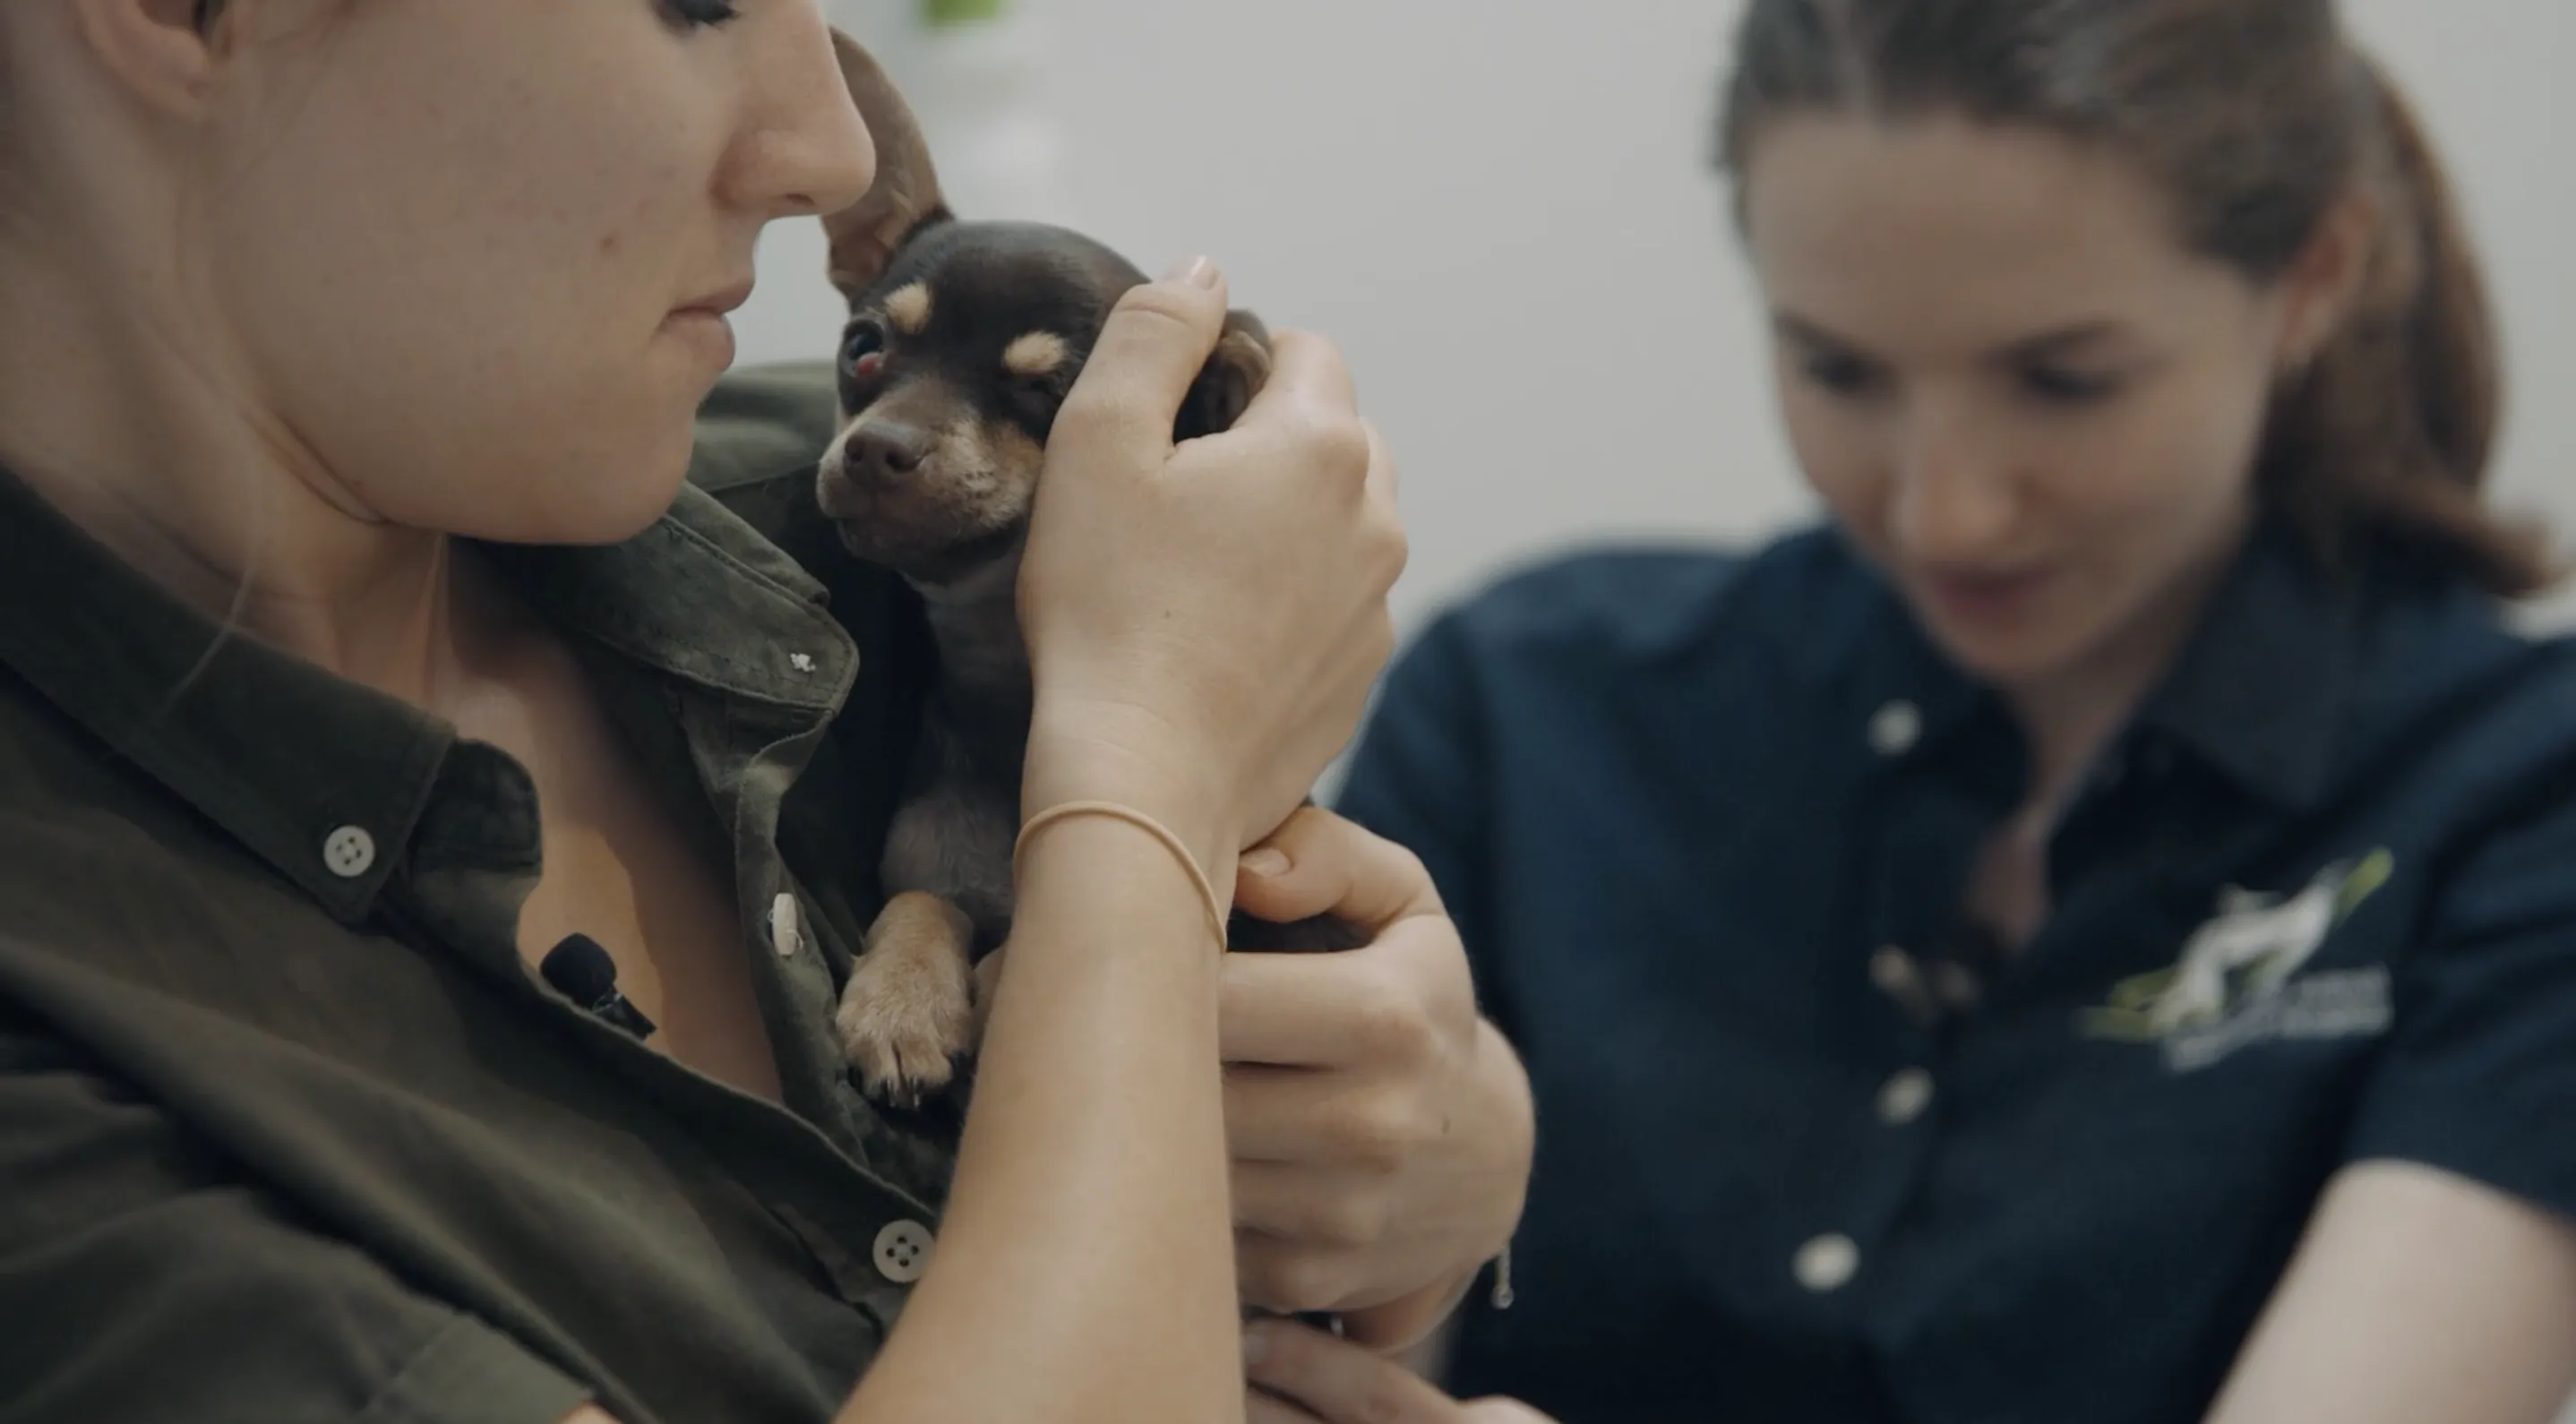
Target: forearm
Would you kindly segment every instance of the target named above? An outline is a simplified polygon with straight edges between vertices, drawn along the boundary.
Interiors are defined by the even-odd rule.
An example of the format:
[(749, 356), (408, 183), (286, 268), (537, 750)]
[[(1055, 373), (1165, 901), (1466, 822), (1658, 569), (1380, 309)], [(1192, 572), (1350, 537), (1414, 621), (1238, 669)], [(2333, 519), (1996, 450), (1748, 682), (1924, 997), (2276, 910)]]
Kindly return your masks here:
[(1217, 943), (1197, 891), (1168, 848), (1139, 828), (1108, 816), (1060, 820), (1032, 840), (1022, 868), (1008, 974), (993, 1008), (936, 1259), (846, 1416), (853, 1420), (1035, 1419), (1206, 1422), (1241, 1416), (1242, 1398), (1216, 1023)]
[(2576, 1339), (2576, 1227), (2482, 1186), (2428, 1168), (2378, 1162), (2346, 1169), (2328, 1190), (2307, 1237), (2209, 1417), (2210, 1424), (2297, 1424), (2318, 1419), (2384, 1424), (2436, 1419), (2448, 1424), (2551, 1424), (2576, 1383), (2569, 1342)]

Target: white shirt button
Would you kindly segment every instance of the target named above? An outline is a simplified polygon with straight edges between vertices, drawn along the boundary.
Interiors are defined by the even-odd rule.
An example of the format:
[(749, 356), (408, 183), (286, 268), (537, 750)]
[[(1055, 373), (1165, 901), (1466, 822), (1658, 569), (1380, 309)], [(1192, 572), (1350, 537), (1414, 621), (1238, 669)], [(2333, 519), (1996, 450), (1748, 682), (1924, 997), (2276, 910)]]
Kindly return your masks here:
[(907, 1286), (917, 1281), (926, 1271), (935, 1240), (928, 1228), (912, 1220), (899, 1220), (884, 1227), (876, 1237), (873, 1248), (873, 1258), (878, 1271), (891, 1283)]
[(1910, 701), (1898, 700), (1887, 703), (1874, 714), (1868, 727), (1868, 738), (1872, 747), (1883, 756), (1897, 756), (1911, 750), (1920, 738), (1923, 728), (1921, 711)]
[(769, 930), (774, 950), (780, 958), (792, 958), (800, 949), (802, 940), (797, 902), (792, 893), (782, 892), (775, 897), (769, 915)]
[(1897, 946), (1885, 946), (1873, 953), (1868, 970), (1872, 983), (1918, 1024), (1929, 1026), (1940, 1021), (1943, 1011), (1921, 969), (1907, 952)]
[(1884, 992), (1899, 993), (1920, 982), (1911, 958), (1903, 949), (1895, 946), (1884, 946), (1874, 952), (1870, 961), (1869, 971), (1872, 982)]
[(1800, 1247), (1792, 1261), (1793, 1274), (1800, 1284), (1812, 1293), (1825, 1294), (1841, 1289), (1856, 1276), (1860, 1263), (1859, 1247), (1850, 1237), (1839, 1234), (1826, 1234), (1814, 1238)]
[(1878, 1112), (1882, 1122), (1890, 1126), (1904, 1126), (1919, 1119), (1932, 1102), (1935, 1092), (1934, 1080), (1929, 1072), (1920, 1068), (1908, 1068), (1895, 1074), (1883, 1085), (1878, 1098)]
[(374, 863), (377, 849), (372, 835), (362, 827), (346, 824), (329, 833), (323, 848), (323, 857), (326, 867), (335, 875), (344, 879), (354, 879), (367, 873)]

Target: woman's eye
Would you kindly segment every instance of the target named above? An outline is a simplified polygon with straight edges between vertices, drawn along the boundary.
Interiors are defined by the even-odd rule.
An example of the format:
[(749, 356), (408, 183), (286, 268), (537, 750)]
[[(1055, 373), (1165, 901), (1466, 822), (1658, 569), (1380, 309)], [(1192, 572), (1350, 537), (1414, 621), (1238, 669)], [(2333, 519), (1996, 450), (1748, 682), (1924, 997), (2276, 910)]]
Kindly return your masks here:
[(2117, 394), (2122, 386), (2119, 378), (2111, 375), (2078, 371), (2052, 366), (2033, 366), (2022, 370), (2021, 381), (2026, 391), (2043, 402), (2056, 405), (2079, 406), (2099, 403)]
[(842, 371), (853, 380), (869, 380), (882, 371), (886, 360), (883, 332), (872, 324), (860, 324), (852, 328), (846, 336), (841, 355)]
[(1877, 393), (1885, 385), (1885, 373), (1874, 364), (1860, 358), (1837, 353), (1821, 352), (1804, 357), (1802, 364), (1803, 375), (1810, 383), (1835, 395), (1856, 398)]
[(684, 27), (713, 29), (739, 17), (740, 11), (734, 0), (659, 0), (671, 23)]

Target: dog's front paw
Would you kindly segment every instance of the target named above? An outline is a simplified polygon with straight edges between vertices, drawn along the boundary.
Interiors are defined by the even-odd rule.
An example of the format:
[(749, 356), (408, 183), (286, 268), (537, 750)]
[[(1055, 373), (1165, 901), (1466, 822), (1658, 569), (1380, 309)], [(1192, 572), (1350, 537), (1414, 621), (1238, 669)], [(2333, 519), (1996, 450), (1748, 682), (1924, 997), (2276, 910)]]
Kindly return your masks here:
[(864, 1090), (875, 1100), (910, 1109), (954, 1080), (957, 1060), (974, 1047), (975, 1016), (969, 958), (973, 927), (961, 911), (936, 896), (914, 892), (896, 896), (879, 916), (843, 990), (835, 1022), (844, 1055), (859, 1072)]

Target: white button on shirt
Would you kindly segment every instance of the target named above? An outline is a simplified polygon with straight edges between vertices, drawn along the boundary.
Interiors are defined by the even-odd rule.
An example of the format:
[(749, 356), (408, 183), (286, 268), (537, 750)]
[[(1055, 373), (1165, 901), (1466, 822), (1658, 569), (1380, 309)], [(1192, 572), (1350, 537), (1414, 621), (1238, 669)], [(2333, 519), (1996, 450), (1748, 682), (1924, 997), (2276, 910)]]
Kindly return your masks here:
[(326, 839), (322, 854), (326, 867), (335, 875), (344, 879), (354, 879), (364, 875), (372, 868), (376, 855), (376, 847), (372, 835), (362, 827), (347, 825), (332, 831)]
[(874, 1241), (873, 1258), (877, 1269), (891, 1284), (906, 1285), (914, 1283), (925, 1273), (934, 1242), (931, 1232), (919, 1222), (899, 1219), (883, 1228)]
[(769, 914), (769, 930), (774, 951), (781, 958), (793, 958), (801, 947), (802, 937), (797, 903), (793, 894), (782, 892), (775, 897)]
[(1879, 1118), (1889, 1126), (1903, 1126), (1918, 1120), (1933, 1101), (1936, 1085), (1930, 1073), (1920, 1068), (1908, 1068), (1893, 1075), (1882, 1087), (1877, 1103)]
[(1897, 700), (1882, 706), (1869, 722), (1868, 736), (1871, 746), (1883, 756), (1897, 756), (1911, 750), (1920, 738), (1923, 728), (1921, 712), (1911, 701)]
[(1825, 1234), (1812, 1239), (1800, 1247), (1792, 1260), (1792, 1271), (1799, 1284), (1813, 1293), (1824, 1294), (1841, 1289), (1856, 1276), (1860, 1263), (1859, 1247), (1850, 1237), (1839, 1234)]

